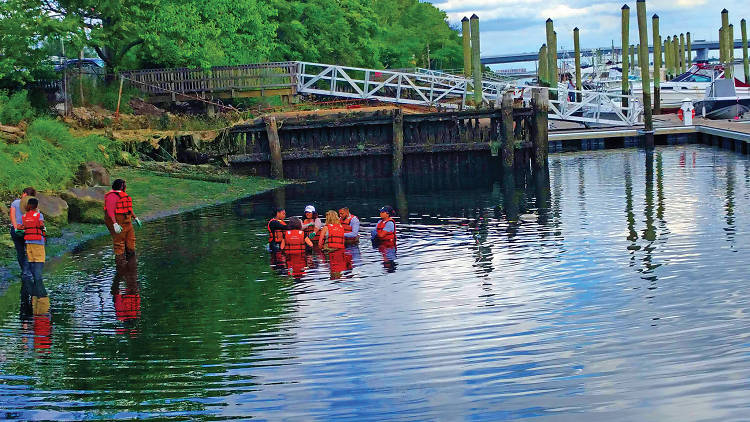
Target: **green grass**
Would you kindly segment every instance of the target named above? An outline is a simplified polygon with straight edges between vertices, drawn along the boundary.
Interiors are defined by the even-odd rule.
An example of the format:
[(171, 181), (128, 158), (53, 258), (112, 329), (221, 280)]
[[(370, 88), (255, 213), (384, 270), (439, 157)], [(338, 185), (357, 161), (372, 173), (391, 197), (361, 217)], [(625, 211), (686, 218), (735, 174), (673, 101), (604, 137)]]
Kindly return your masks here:
[[(127, 183), (127, 190), (134, 202), (134, 211), (142, 220), (146, 221), (229, 201), (259, 193), (282, 185), (286, 182), (257, 177), (233, 176), (231, 184), (217, 183), (159, 176), (147, 171), (129, 167), (115, 167), (111, 173), (112, 178), (124, 178)], [(77, 244), (93, 237), (108, 233), (103, 224), (87, 224), (76, 223), (63, 227), (61, 239), (50, 238), (46, 249), (48, 257), (58, 256)], [(5, 228), (0, 236), (0, 266), (7, 267), (16, 272), (15, 252), (8, 232)]]

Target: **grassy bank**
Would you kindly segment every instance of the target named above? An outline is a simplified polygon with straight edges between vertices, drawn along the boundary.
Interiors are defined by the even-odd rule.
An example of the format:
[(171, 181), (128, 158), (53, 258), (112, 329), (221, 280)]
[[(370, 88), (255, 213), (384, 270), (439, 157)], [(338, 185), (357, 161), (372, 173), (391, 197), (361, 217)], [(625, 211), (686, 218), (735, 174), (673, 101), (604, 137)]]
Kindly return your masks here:
[[(142, 220), (147, 221), (211, 205), (227, 202), (262, 192), (282, 185), (286, 182), (256, 177), (231, 176), (231, 184), (209, 182), (197, 180), (179, 179), (157, 175), (151, 172), (130, 167), (115, 167), (111, 172), (112, 178), (124, 178), (127, 182), (127, 190), (134, 200), (134, 211)], [(103, 224), (87, 224), (75, 223), (64, 227), (62, 231), (62, 236), (48, 239), (47, 252), (49, 256), (58, 256), (83, 241), (107, 232)], [(18, 271), (15, 261), (15, 254), (8, 231), (5, 227), (0, 237), (0, 267), (4, 267), (14, 273)]]

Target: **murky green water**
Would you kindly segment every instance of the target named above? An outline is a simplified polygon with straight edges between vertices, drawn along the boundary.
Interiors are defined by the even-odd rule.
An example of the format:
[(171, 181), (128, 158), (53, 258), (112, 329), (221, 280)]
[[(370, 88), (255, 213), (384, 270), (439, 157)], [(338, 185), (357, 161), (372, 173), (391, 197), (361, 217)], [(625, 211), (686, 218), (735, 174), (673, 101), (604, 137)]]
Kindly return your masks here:
[[(355, 182), (327, 181), (151, 223), (138, 232), (140, 256), (136, 266), (116, 269), (107, 239), (98, 239), (49, 266), (47, 286), (52, 298), (52, 320), (19, 320), (17, 281), (0, 294), (0, 419), (238, 418), (319, 420), (448, 419), (502, 420), (544, 416), (551, 420), (746, 420), (750, 412), (750, 286), (745, 257), (750, 251), (750, 162), (740, 155), (698, 146), (658, 149), (652, 157), (637, 149), (551, 155), (549, 177), (443, 173), (404, 181)], [(290, 265), (297, 278), (265, 252), (265, 219), (273, 202), (284, 202), (292, 215), (310, 201), (323, 210), (347, 204), (371, 229), (377, 208), (388, 202), (400, 210), (398, 251), (380, 251), (366, 241), (334, 260), (318, 254)]]

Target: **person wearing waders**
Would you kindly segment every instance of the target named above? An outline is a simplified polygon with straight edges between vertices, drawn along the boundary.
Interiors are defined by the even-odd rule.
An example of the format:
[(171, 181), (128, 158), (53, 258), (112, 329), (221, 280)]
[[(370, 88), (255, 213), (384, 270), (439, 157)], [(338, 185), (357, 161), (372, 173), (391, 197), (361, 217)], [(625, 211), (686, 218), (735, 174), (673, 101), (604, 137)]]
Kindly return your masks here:
[(122, 179), (116, 179), (112, 185), (112, 189), (105, 194), (104, 216), (105, 224), (111, 234), (116, 262), (123, 261), (135, 256), (136, 246), (136, 239), (133, 224), (134, 223), (141, 228), (141, 222), (136, 216), (133, 211), (132, 199), (126, 192), (126, 182)]
[(22, 217), (22, 227), (26, 250), (26, 260), (24, 273), (31, 274), (31, 277), (24, 277), (22, 281), (22, 296), (26, 291), (27, 297), (22, 297), (22, 312), (30, 308), (36, 316), (49, 313), (50, 302), (43, 281), (43, 269), (45, 261), (45, 244), (46, 234), (43, 215), (37, 210), (38, 200), (32, 197), (27, 200), (26, 212)]
[(284, 233), (287, 228), (287, 223), (284, 221), (286, 217), (286, 212), (284, 208), (274, 208), (274, 217), (270, 219), (267, 225), (269, 248), (270, 252), (274, 253), (278, 253), (282, 251), (282, 241), (284, 238)]
[(32, 276), (24, 272), (26, 267), (26, 246), (23, 232), (21, 231), (22, 223), (22, 215), (26, 212), (25, 207), (26, 207), (28, 198), (36, 196), (36, 190), (32, 187), (28, 187), (23, 190), (20, 198), (15, 199), (11, 204), (9, 216), (11, 224), (10, 230), (10, 234), (15, 246), (17, 261), (22, 272), (22, 279)]

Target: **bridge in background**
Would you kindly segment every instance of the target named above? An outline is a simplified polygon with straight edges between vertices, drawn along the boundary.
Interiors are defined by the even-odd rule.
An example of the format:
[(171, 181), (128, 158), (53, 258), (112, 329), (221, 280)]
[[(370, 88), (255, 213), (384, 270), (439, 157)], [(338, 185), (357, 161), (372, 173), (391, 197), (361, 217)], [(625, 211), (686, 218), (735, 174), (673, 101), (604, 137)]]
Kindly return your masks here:
[[(497, 64), (523, 62), (536, 61), (538, 57), (538, 51), (536, 52), (516, 53), (512, 54), (489, 56), (485, 56), (480, 59), (481, 63), (486, 65), (493, 64)], [(698, 52), (697, 59), (707, 59), (709, 50), (719, 50), (719, 41), (695, 40), (691, 42), (691, 50)], [(584, 57), (592, 57), (597, 51), (605, 55), (612, 54), (613, 47), (603, 47), (601, 48), (595, 48), (581, 49), (581, 55)], [(558, 52), (558, 59), (575, 57), (573, 50), (562, 50)], [(736, 50), (742, 48), (742, 40), (735, 40), (734, 45)], [(621, 54), (621, 48), (616, 46), (614, 48), (615, 54)], [(649, 46), (649, 52), (653, 52), (653, 46)]]
[[(446, 109), (462, 109), (470, 105), (476, 89), (481, 89), (482, 102), (486, 105), (493, 104), (498, 105), (504, 92), (510, 91), (520, 104), (529, 104), (533, 90), (540, 87), (519, 86), (497, 75), (487, 74), (483, 76), (481, 87), (475, 87), (472, 79), (452, 73), (423, 69), (403, 70), (371, 69), (306, 62), (276, 62), (270, 63), (217, 67), (206, 69), (153, 69), (121, 72), (122, 78), (148, 94), (149, 101), (156, 103), (196, 100), (211, 102), (223, 99), (274, 96), (278, 95), (288, 102), (292, 96), (311, 95), (435, 107)], [(628, 96), (624, 102), (621, 94), (589, 91), (569, 91), (562, 89), (550, 89), (553, 93), (549, 106), (550, 119), (573, 121), (587, 124), (631, 126), (638, 124), (642, 110), (636, 97)], [(569, 101), (576, 93), (581, 101)], [(621, 103), (630, 104), (622, 108)]]

